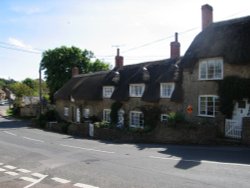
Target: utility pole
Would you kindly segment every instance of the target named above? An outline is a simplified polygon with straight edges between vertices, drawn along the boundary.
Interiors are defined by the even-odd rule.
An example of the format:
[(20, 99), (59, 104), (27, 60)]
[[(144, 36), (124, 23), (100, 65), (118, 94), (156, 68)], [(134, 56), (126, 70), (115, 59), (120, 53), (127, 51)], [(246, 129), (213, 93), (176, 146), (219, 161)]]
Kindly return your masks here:
[(41, 62), (39, 65), (39, 118), (41, 116), (42, 110), (42, 90), (41, 83), (42, 85), (41, 76)]

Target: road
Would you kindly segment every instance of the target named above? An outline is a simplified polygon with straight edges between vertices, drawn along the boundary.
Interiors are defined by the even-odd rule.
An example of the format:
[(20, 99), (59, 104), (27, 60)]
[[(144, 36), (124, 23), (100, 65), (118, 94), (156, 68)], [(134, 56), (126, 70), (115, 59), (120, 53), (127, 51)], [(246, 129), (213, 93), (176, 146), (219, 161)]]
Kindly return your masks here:
[(249, 187), (250, 169), (250, 148), (242, 147), (185, 146), (177, 145), (134, 144), (118, 143), (96, 140), (75, 138), (71, 136), (54, 133), (28, 127), (28, 122), (4, 118), (0, 117), (0, 187), (17, 188), (47, 188), (51, 187), (60, 188), (74, 187), (95, 188), (162, 188), (168, 187), (173, 188), (185, 187), (190, 188), (223, 187), (227, 188), (234, 187)]

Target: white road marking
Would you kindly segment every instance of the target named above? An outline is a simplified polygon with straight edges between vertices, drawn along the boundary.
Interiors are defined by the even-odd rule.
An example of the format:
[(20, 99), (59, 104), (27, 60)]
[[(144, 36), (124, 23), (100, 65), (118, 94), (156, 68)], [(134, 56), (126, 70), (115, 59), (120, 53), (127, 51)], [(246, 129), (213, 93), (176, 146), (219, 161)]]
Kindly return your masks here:
[(86, 188), (98, 188), (100, 187), (96, 187), (91, 185), (79, 183), (74, 184), (75, 187)]
[(30, 179), (28, 180), (32, 180), (32, 183), (31, 184), (24, 187), (24, 188), (28, 188), (33, 186), (33, 185), (37, 184), (47, 177), (49, 175), (45, 175), (38, 173), (34, 173), (31, 175), (38, 177), (42, 177), (34, 182), (32, 179), (34, 178), (29, 179), (30, 178), (26, 179), (28, 178), (24, 177), (26, 180)]
[(24, 169), (17, 169), (17, 171), (24, 173), (30, 173), (31, 171)]
[(11, 170), (17, 169), (16, 168), (16, 167), (9, 165), (7, 165), (3, 167), (10, 169)]
[(5, 133), (13, 136), (17, 136), (17, 135), (8, 131), (2, 131), (5, 132)]
[(250, 167), (250, 164), (233, 163), (218, 162), (214, 161), (200, 160), (201, 161), (197, 160), (190, 160), (179, 158), (174, 158), (162, 157), (150, 156), (148, 157), (156, 159), (169, 160), (181, 161), (188, 162), (204, 163), (211, 164), (217, 164), (224, 165), (239, 166)]
[(0, 163), (0, 165), (3, 165), (3, 163)]
[(40, 178), (46, 177), (47, 175), (42, 174), (38, 173), (34, 173), (30, 175)]
[(9, 171), (5, 171), (7, 172), (3, 172), (5, 173), (12, 176), (15, 176), (20, 175), (18, 173)]
[(22, 137), (25, 139), (38, 142), (44, 143), (44, 141), (42, 140), (35, 139), (27, 137)]
[(1, 168), (0, 167), (0, 172), (2, 172), (7, 171), (5, 169)]
[(60, 144), (61, 146), (73, 148), (78, 149), (84, 150), (91, 151), (99, 152), (112, 154), (116, 152), (107, 151), (103, 150), (99, 150), (95, 149), (87, 148), (80, 147), (68, 145)]
[(53, 180), (60, 183), (65, 184), (71, 182), (69, 180), (61, 179), (63, 178), (53, 177), (55, 178), (50, 178)]
[(33, 183), (34, 183), (38, 180), (33, 178), (27, 177), (20, 177), (20, 179)]

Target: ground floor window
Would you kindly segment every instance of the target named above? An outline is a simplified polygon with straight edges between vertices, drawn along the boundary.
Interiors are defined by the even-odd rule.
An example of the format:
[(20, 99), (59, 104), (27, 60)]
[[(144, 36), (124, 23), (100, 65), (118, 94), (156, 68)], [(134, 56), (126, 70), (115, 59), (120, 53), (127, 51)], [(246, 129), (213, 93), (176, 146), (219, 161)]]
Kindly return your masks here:
[(142, 112), (138, 111), (131, 111), (130, 114), (130, 127), (141, 128), (145, 127), (144, 126), (144, 117)]
[(111, 110), (109, 109), (104, 109), (103, 112), (103, 121), (110, 122), (111, 120), (110, 116)]
[(219, 110), (219, 97), (214, 95), (203, 95), (199, 96), (199, 113), (198, 115), (200, 116), (215, 117), (217, 113)]
[(68, 107), (64, 107), (64, 116), (67, 117), (69, 116), (69, 108)]

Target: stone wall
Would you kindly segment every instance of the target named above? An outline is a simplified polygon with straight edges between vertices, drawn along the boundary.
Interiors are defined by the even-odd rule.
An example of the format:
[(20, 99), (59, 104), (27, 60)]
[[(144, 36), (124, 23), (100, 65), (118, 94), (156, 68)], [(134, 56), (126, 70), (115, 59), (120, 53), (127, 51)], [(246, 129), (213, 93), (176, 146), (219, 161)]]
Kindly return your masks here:
[(145, 132), (137, 131), (137, 132), (125, 130), (114, 129), (104, 128), (100, 128), (94, 127), (94, 136), (90, 138), (89, 132), (89, 124), (87, 123), (76, 124), (76, 123), (69, 124), (65, 127), (64, 123), (54, 123), (46, 126), (46, 129), (52, 131), (62, 133), (66, 133), (73, 136), (81, 137), (85, 138), (89, 138), (104, 140), (109, 140), (117, 142), (131, 142), (135, 143), (139, 142), (144, 143), (168, 143), (191, 144), (213, 144), (217, 142), (218, 134), (218, 130), (216, 126), (203, 125), (197, 126), (192, 126), (189, 124), (181, 124), (173, 126), (168, 126), (164, 125), (158, 126), (151, 132)]

